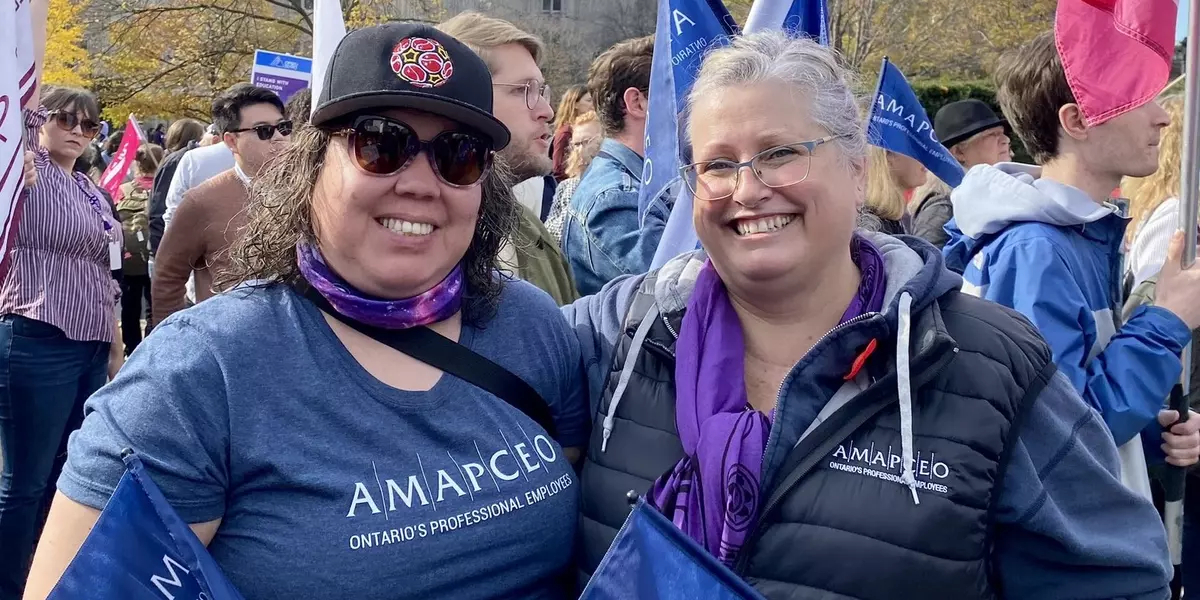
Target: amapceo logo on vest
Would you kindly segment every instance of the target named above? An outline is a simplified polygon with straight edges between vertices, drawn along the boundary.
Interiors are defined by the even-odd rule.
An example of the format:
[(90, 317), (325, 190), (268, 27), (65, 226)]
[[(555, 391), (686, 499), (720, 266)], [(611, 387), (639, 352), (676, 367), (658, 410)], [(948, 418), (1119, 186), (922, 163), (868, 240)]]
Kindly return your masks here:
[[(881, 479), (901, 485), (902, 459), (898, 448), (878, 446), (873, 442), (866, 444), (852, 440), (838, 446), (831, 454), (829, 468), (843, 472)], [(917, 480), (917, 489), (947, 494), (950, 489), (941, 481), (947, 479), (952, 472), (949, 465), (936, 459), (936, 452), (924, 457), (918, 449), (913, 460), (913, 472)]]

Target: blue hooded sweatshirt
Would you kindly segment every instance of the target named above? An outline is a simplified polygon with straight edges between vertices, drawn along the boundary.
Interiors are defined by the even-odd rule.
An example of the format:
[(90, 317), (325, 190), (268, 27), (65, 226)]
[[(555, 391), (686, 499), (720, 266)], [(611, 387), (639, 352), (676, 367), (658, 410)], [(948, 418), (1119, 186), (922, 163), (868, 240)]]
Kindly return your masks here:
[[(1003, 478), (1004, 483), (994, 506), (996, 574), (1005, 599), (1038, 600), (1166, 599), (1171, 570), (1163, 525), (1152, 505), (1121, 484), (1117, 451), (1101, 417), (1082, 401), (1065, 376), (1058, 374), (1030, 405)], [(646, 275), (618, 277), (600, 291), (561, 309), (580, 339), (592, 411), (595, 415), (625, 330), (626, 317)], [(918, 238), (865, 234), (883, 253), (887, 280), (883, 317), (894, 327), (903, 312), (920, 310), (962, 283), (960, 278), (945, 268), (936, 248)], [(801, 439), (814, 418), (838, 409), (829, 394), (812, 394), (819, 369), (815, 363), (789, 376), (791, 382), (776, 409), (773, 431), (764, 458), (762, 480), (767, 482), (780, 470), (783, 455)], [(704, 257), (703, 251), (674, 258), (659, 270), (654, 295), (663, 312), (685, 307)], [(900, 301), (903, 294), (911, 298), (910, 310)]]
[(943, 250), (948, 268), (964, 273), (963, 291), (1014, 308), (1030, 319), (1049, 343), (1056, 363), (1084, 399), (1100, 413), (1119, 447), (1146, 429), (1145, 445), (1149, 455), (1160, 457), (1161, 429), (1155, 418), (1181, 372), (1180, 353), (1191, 338), (1187, 325), (1169, 311), (1160, 307), (1140, 307), (1123, 326), (1118, 323), (1121, 307), (1122, 242), (1127, 222), (1115, 204), (1097, 204), (1081, 189), (1039, 177), (1041, 168), (1004, 162), (995, 166), (980, 165), (972, 168), (951, 197), (955, 216), (945, 227), (951, 238)]

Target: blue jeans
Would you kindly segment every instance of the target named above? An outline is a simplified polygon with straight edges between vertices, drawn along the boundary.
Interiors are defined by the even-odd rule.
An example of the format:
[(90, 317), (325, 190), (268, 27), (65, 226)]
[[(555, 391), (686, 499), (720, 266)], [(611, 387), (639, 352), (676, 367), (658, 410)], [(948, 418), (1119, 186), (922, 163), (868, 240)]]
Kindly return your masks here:
[(65, 461), (68, 435), (82, 424), (84, 401), (105, 383), (110, 344), (105, 342), (81, 342), (68, 339), (60, 329), (47, 323), (14, 315), (0, 316), (0, 453), (3, 459), (3, 469), (0, 473), (0, 600), (16, 600), (21, 597), (35, 544), (56, 487), (55, 483)]

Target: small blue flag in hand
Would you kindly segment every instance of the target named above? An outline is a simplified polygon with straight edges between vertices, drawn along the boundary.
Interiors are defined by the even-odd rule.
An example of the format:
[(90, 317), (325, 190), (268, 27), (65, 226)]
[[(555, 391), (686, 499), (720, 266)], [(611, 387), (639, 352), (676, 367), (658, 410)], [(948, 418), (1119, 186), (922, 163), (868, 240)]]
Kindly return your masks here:
[(961, 165), (937, 139), (932, 124), (919, 100), (902, 73), (885, 57), (882, 63), (879, 81), (868, 117), (868, 141), (875, 146), (914, 158), (940, 179), (952, 187), (957, 187), (965, 174)]
[(140, 460), (129, 450), (124, 457), (126, 471), (80, 550), (49, 596), (48, 600), (177, 600), (242, 600), (198, 538), (170, 506), (161, 492), (148, 476)]
[(684, 533), (656, 509), (639, 500), (614, 540), (612, 545), (581, 595), (580, 600), (760, 600), (762, 596)]

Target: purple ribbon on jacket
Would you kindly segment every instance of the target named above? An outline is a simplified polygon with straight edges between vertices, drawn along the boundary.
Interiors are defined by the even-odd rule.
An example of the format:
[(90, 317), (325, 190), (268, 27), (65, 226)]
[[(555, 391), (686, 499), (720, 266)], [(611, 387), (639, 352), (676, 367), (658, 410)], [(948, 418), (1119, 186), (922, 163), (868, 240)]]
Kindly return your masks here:
[[(749, 406), (745, 385), (743, 332), (724, 285), (709, 260), (699, 274), (683, 320), (676, 346), (676, 424), (686, 456), (655, 483), (648, 494), (650, 503), (670, 518), (678, 527), (725, 564), (732, 566), (757, 520), (761, 500), (760, 477), (773, 415), (767, 416)], [(862, 275), (858, 291), (841, 317), (841, 324), (867, 312), (880, 311), (886, 285), (883, 259), (877, 247), (856, 234), (851, 243), (851, 254)]]

